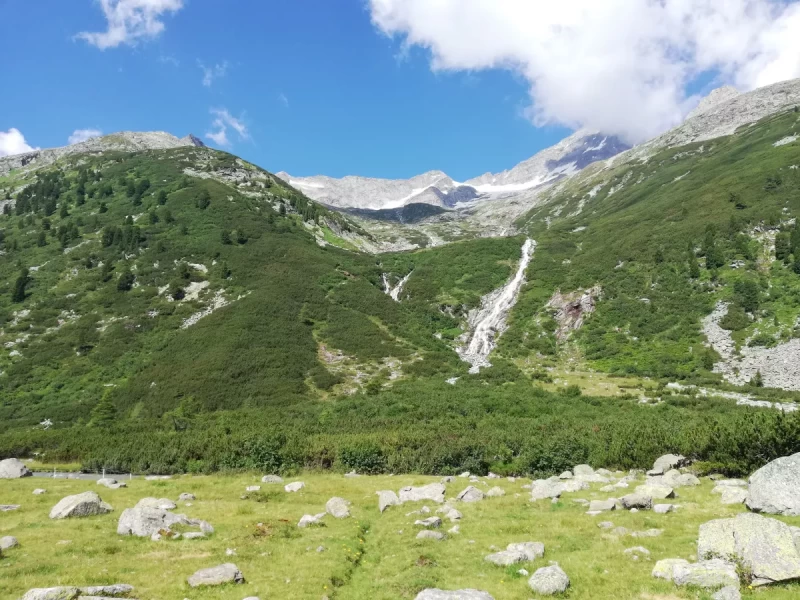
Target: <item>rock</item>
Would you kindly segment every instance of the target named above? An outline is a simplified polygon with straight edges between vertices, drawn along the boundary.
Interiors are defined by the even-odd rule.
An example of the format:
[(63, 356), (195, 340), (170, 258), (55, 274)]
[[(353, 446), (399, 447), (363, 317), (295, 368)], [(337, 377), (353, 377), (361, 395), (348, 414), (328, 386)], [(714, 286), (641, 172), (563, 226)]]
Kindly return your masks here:
[(565, 493), (576, 492), (585, 490), (589, 489), (589, 485), (587, 481), (583, 479), (579, 480), (578, 479), (574, 479), (555, 484), (560, 487), (561, 493)]
[(401, 503), (409, 502), (424, 501), (429, 500), (438, 503), (443, 503), (445, 495), (445, 486), (440, 483), (432, 483), (427, 485), (418, 487), (407, 486), (401, 489), (399, 495), (399, 499)]
[(327, 513), (318, 513), (320, 514), (313, 515), (307, 514), (302, 517), (298, 523), (298, 527), (303, 528), (310, 527), (308, 526), (322, 525), (322, 520)]
[(680, 586), (690, 585), (703, 588), (713, 588), (725, 586), (739, 586), (739, 579), (735, 564), (719, 559), (713, 559), (695, 563), (679, 564), (673, 567), (673, 582)]
[(664, 531), (660, 529), (649, 529), (644, 531), (632, 532), (630, 534), (631, 537), (641, 538), (656, 537), (660, 536)]
[(438, 517), (428, 517), (430, 518), (415, 521), (414, 525), (423, 527), (428, 528), (440, 528), (442, 524), (442, 520)]
[(101, 485), (106, 487), (110, 489), (115, 489), (124, 488), (128, 485), (113, 478), (104, 477), (97, 480), (97, 485)]
[(184, 515), (177, 515), (163, 509), (144, 506), (124, 510), (119, 519), (117, 530), (117, 535), (130, 535), (138, 537), (150, 537), (163, 531), (169, 532), (171, 527), (176, 524), (189, 525), (189, 519)]
[(589, 505), (589, 511), (597, 513), (615, 510), (617, 505), (617, 499), (611, 498), (607, 500), (592, 500)]
[(753, 511), (788, 516), (800, 516), (800, 452), (790, 456), (779, 458), (758, 469), (750, 478), (749, 494), (746, 501), (748, 508)]
[(356, 478), (362, 476), (354, 470), (344, 474), (345, 479), (346, 478)]
[(190, 587), (213, 586), (231, 583), (239, 584), (244, 583), (244, 578), (242, 574), (234, 564), (230, 563), (226, 563), (218, 566), (199, 570), (187, 579)]
[(732, 487), (739, 487), (748, 488), (748, 482), (744, 480), (738, 479), (728, 479), (726, 480), (715, 480), (715, 487), (712, 491), (712, 493), (721, 493), (725, 488)]
[(114, 585), (102, 586), (93, 586), (81, 588), (80, 593), (84, 596), (125, 596), (133, 592), (134, 590), (133, 586), (125, 584), (112, 584)]
[(337, 497), (332, 497), (326, 504), (326, 512), (335, 518), (340, 519), (349, 518), (350, 514), (349, 507), (351, 503), (343, 498)]
[(563, 492), (563, 485), (559, 483), (554, 483), (548, 480), (536, 480), (531, 485), (531, 500), (534, 501), (544, 499), (560, 497)]
[(457, 499), (460, 501), (470, 503), (474, 502), (478, 502), (484, 499), (484, 495), (482, 491), (479, 490), (473, 486), (469, 486), (462, 491), (462, 492), (458, 494)]
[(431, 539), (439, 541), (443, 540), (446, 536), (444, 534), (436, 531), (428, 530), (423, 530), (418, 533), (416, 537), (418, 539)]
[(248, 492), (257, 492), (261, 490), (261, 486), (255, 485), (251, 485), (253, 486), (247, 486), (245, 491)]
[(502, 477), (492, 472), (489, 472), (487, 476), (488, 479), (499, 479)]
[(684, 566), (689, 564), (687, 560), (683, 559), (665, 559), (657, 561), (651, 573), (653, 577), (667, 580), (668, 581), (673, 581), (675, 568)]
[(159, 481), (170, 480), (172, 476), (168, 475), (150, 475), (145, 477), (146, 482), (147, 481)]
[(544, 544), (537, 542), (523, 542), (519, 543), (512, 543), (507, 546), (507, 551), (518, 552), (523, 553), (527, 561), (531, 561), (544, 556), (545, 550)]
[(538, 542), (526, 542), (522, 543), (513, 543), (508, 545), (505, 551), (498, 552), (486, 556), (484, 560), (498, 566), (508, 566), (522, 562), (532, 561), (544, 555), (544, 545)]
[(629, 510), (634, 508), (641, 509), (652, 509), (652, 497), (648, 495), (636, 492), (638, 493), (629, 494), (622, 497), (620, 500), (622, 507)]
[(458, 525), (454, 525), (456, 526), (451, 527), (448, 531), (449, 534), (460, 534), (460, 526)]
[(80, 590), (75, 587), (55, 587), (53, 588), (37, 588), (29, 590), (22, 598), (22, 600), (74, 600), (79, 596)]
[(568, 588), (570, 584), (570, 580), (564, 571), (557, 565), (551, 565), (551, 566), (540, 568), (532, 575), (528, 581), (529, 587), (535, 592), (542, 595), (552, 595), (565, 592)]
[(598, 527), (602, 529), (610, 529), (614, 527), (613, 523), (609, 521), (605, 521), (598, 523)]
[(630, 556), (635, 560), (637, 560), (641, 557), (650, 557), (650, 551), (643, 547), (638, 546), (625, 549), (623, 553)]
[(285, 491), (290, 493), (297, 492), (304, 488), (305, 486), (304, 482), (294, 482), (284, 486)]
[(628, 535), (629, 531), (627, 528), (620, 526), (619, 527), (615, 527), (610, 533), (613, 535), (620, 537), (624, 537), (624, 536)]
[(379, 510), (382, 514), (389, 506), (396, 506), (401, 504), (400, 500), (395, 492), (390, 490), (385, 490), (376, 492), (379, 497)]
[(190, 493), (181, 493), (179, 497), (179, 501), (192, 501), (196, 500), (196, 496), (194, 494)]
[(271, 484), (278, 484), (283, 483), (284, 480), (279, 476), (275, 475), (264, 475), (261, 480), (262, 483)]
[(182, 538), (185, 539), (189, 540), (198, 539), (202, 539), (206, 537), (205, 533), (199, 532), (190, 532), (182, 534)]
[(0, 461), (0, 479), (15, 479), (32, 476), (33, 474), (21, 461), (15, 458), (11, 458)]
[(617, 488), (615, 486), (611, 485), (607, 485), (600, 488), (599, 491), (605, 493), (611, 493), (615, 492)]
[(669, 454), (659, 457), (654, 463), (652, 471), (659, 471), (658, 475), (664, 473), (672, 469), (678, 469), (688, 464), (689, 462), (687, 458), (681, 455)]
[(472, 474), (468, 471), (465, 471), (458, 476), (461, 478), (469, 478), (471, 475)]
[(666, 499), (675, 497), (675, 493), (672, 487), (664, 485), (645, 484), (634, 489), (636, 493), (648, 496), (652, 499)]
[(492, 596), (486, 592), (472, 589), (459, 590), (455, 591), (446, 591), (438, 589), (425, 589), (416, 596), (414, 600), (495, 600)]
[(589, 477), (594, 475), (595, 473), (594, 469), (588, 465), (576, 465), (572, 471), (574, 477)]
[(713, 520), (700, 526), (698, 541), (698, 555), (699, 559), (718, 558), (739, 564), (752, 576), (752, 585), (757, 586), (800, 578), (800, 552), (796, 546), (792, 529), (783, 522), (755, 514), (743, 513), (733, 518)]
[(744, 488), (732, 487), (726, 487), (723, 491), (720, 497), (720, 502), (724, 505), (743, 504), (746, 500), (748, 496), (748, 490)]
[(695, 486), (700, 485), (700, 480), (694, 475), (687, 473), (682, 473), (675, 469), (671, 469), (662, 476), (662, 483), (666, 486), (670, 487)]
[(161, 510), (172, 510), (178, 507), (171, 499), (163, 498), (158, 499), (156, 498), (147, 497), (138, 501), (134, 508), (155, 508)]
[(504, 551), (498, 552), (484, 556), (484, 560), (498, 566), (506, 567), (508, 566), (526, 561), (525, 557), (522, 553), (509, 551)]
[(33, 490), (33, 495), (41, 495), (46, 493), (46, 490), (44, 489), (38, 488)]
[(729, 586), (721, 589), (711, 596), (711, 600), (741, 600), (741, 594), (738, 587), (733, 586)]
[(486, 496), (489, 497), (500, 497), (505, 495), (505, 491), (502, 488), (498, 487), (494, 487), (492, 488), (486, 492)]
[(12, 536), (6, 536), (1, 538), (0, 539), (0, 551), (10, 549), (19, 546), (18, 540)]
[(653, 511), (658, 514), (666, 514), (675, 511), (675, 504), (657, 504), (653, 506)]
[(559, 475), (559, 479), (564, 480), (572, 479), (574, 474), (570, 471), (564, 471)]
[(443, 484), (453, 483), (455, 481), (455, 477), (453, 476), (445, 476), (441, 478), (440, 482)]
[(85, 492), (80, 494), (69, 496), (64, 498), (54, 506), (49, 515), (50, 519), (77, 518), (105, 514), (113, 510), (112, 506), (102, 501), (98, 494), (94, 492)]

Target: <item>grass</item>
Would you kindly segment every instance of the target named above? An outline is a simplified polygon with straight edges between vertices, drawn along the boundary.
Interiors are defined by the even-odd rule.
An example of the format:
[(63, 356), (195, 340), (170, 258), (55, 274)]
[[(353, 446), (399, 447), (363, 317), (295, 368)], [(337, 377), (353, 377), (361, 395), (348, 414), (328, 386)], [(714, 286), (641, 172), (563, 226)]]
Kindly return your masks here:
[[(654, 562), (662, 558), (692, 558), (699, 524), (714, 518), (731, 516), (745, 509), (741, 506), (722, 506), (710, 491), (713, 483), (705, 479), (699, 488), (680, 488), (680, 511), (670, 514), (613, 512), (590, 518), (572, 498), (603, 499), (608, 495), (593, 490), (565, 496), (557, 505), (546, 501), (531, 503), (522, 485), (528, 480), (486, 480), (489, 486), (499, 485), (507, 495), (457, 507), (463, 514), (460, 533), (440, 542), (416, 540), (415, 515), (405, 516), (425, 503), (409, 504), (378, 513), (376, 491), (432, 482), (439, 478), (411, 476), (346, 477), (305, 473), (295, 479), (304, 481), (307, 488), (296, 494), (285, 493), (281, 486), (262, 484), (262, 492), (241, 500), (246, 486), (260, 483), (257, 475), (179, 477), (168, 481), (133, 480), (127, 489), (109, 490), (91, 482), (34, 478), (0, 482), (0, 501), (22, 505), (18, 511), (2, 514), (0, 536), (15, 535), (21, 546), (7, 551), (0, 563), (3, 598), (18, 598), (30, 587), (100, 584), (123, 582), (133, 585), (140, 600), (175, 598), (238, 600), (248, 595), (264, 598), (330, 598), (360, 600), (411, 599), (426, 586), (447, 589), (475, 588), (488, 591), (497, 600), (517, 600), (531, 597), (526, 579), (515, 572), (522, 567), (531, 572), (556, 560), (571, 578), (570, 600), (689, 599), (709, 600), (709, 593), (678, 588), (650, 576)], [(193, 492), (198, 499), (176, 511), (212, 522), (216, 531), (209, 539), (153, 542), (149, 540), (116, 536), (116, 523), (121, 511), (147, 496), (177, 498), (181, 492)], [(60, 521), (49, 521), (47, 514), (60, 497), (93, 489), (116, 509), (109, 515)], [(247, 578), (244, 585), (197, 591), (189, 589), (185, 579), (197, 570), (226, 562), (234, 562)], [(545, 543), (545, 558), (505, 570), (485, 563), (483, 556), (518, 541), (539, 541)], [(327, 515), (324, 527), (300, 529), (295, 526), (301, 515), (319, 513), (332, 495), (351, 500), (351, 519), (337, 520)], [(665, 530), (659, 538), (617, 538), (596, 527), (604, 519), (634, 531), (656, 528)], [(752, 591), (743, 589), (744, 599), (788, 600), (800, 594), (800, 584)], [(632, 561), (622, 550), (641, 545), (651, 552), (650, 560)], [(447, 497), (452, 497), (469, 484), (465, 479), (448, 484)], [(47, 488), (46, 495), (32, 496), (35, 487)], [(786, 523), (800, 526), (800, 518), (785, 518)], [(236, 550), (236, 556), (225, 556), (228, 548)]]

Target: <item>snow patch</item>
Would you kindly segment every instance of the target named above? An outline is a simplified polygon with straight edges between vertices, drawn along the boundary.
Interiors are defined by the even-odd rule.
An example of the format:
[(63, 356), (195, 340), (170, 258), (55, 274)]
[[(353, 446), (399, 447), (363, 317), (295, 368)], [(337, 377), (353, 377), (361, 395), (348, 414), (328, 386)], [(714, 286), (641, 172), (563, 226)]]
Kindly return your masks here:
[(774, 147), (778, 147), (786, 145), (793, 143), (799, 139), (797, 134), (785, 137), (778, 141), (773, 144)]

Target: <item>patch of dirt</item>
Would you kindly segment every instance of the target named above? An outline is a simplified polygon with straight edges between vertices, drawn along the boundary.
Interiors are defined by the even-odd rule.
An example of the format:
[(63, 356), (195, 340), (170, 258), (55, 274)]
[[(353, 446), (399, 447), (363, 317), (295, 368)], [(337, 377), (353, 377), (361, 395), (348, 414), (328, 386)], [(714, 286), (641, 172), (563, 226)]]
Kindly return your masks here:
[(554, 311), (554, 318), (558, 323), (556, 334), (557, 339), (562, 342), (566, 340), (572, 332), (580, 328), (583, 324), (587, 316), (594, 312), (596, 305), (596, 299), (602, 295), (602, 289), (599, 285), (586, 290), (580, 290), (564, 294), (560, 290), (556, 291), (548, 302), (546, 307)]

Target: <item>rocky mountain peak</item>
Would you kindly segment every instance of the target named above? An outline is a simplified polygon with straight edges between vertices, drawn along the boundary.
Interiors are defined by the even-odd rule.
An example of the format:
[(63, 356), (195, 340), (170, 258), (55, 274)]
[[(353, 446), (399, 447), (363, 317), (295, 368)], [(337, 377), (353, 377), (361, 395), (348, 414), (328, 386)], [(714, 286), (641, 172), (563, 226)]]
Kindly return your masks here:
[(722, 103), (732, 100), (742, 94), (737, 89), (730, 85), (726, 85), (712, 90), (698, 105), (687, 117), (687, 119), (693, 118), (706, 113)]

